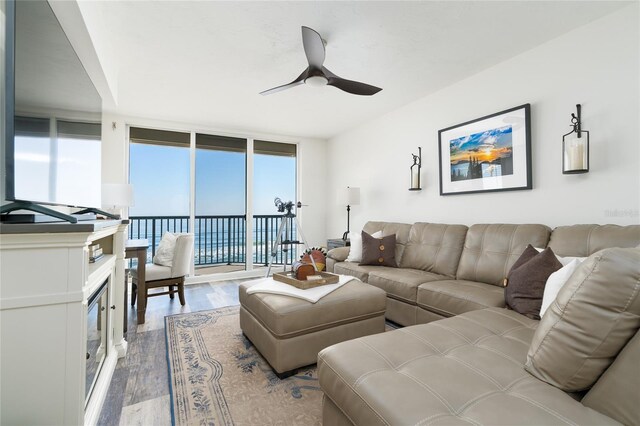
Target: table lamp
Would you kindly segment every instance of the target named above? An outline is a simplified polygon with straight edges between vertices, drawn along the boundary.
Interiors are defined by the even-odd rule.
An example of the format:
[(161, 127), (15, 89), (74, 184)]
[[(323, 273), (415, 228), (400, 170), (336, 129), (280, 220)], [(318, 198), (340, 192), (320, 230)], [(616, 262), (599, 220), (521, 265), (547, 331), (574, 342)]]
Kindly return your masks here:
[(119, 209), (133, 206), (134, 202), (133, 185), (127, 184), (106, 183), (102, 185), (102, 207), (108, 211), (115, 212)]

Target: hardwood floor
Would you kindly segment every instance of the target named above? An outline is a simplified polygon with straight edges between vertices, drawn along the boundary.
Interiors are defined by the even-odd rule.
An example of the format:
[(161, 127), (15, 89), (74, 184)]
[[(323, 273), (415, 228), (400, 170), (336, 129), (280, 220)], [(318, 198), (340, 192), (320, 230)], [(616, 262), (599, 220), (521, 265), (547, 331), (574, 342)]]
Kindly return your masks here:
[(128, 306), (129, 325), (127, 334), (128, 348), (126, 357), (119, 360), (99, 419), (99, 425), (171, 425), (168, 375), (164, 326), (164, 316), (198, 311), (239, 304), (238, 297), (239, 280), (185, 286), (186, 306), (181, 306), (177, 297), (171, 300), (168, 296), (149, 298), (146, 313), (145, 324), (137, 325), (135, 307)]

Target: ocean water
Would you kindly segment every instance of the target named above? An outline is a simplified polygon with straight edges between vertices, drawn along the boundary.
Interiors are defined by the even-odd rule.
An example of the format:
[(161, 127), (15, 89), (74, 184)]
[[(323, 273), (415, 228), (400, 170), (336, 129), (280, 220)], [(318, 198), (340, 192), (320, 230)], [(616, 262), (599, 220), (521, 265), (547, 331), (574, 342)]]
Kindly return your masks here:
[[(481, 164), (482, 168), (482, 178), (488, 177), (501, 176), (502, 174), (502, 166), (498, 164), (488, 164), (485, 163)], [(457, 173), (458, 169), (462, 176), (466, 175), (468, 168), (468, 163), (461, 164), (457, 164), (450, 167), (453, 173)]]
[[(223, 220), (220, 224), (210, 223), (200, 225), (197, 220), (194, 235), (194, 261), (196, 265), (238, 263), (245, 263), (246, 253), (245, 225), (244, 220), (238, 220), (233, 224)], [(146, 225), (134, 219), (130, 226), (129, 237), (133, 239), (146, 238), (155, 250), (148, 250), (147, 257), (147, 263), (152, 261), (153, 253), (160, 243), (162, 234), (166, 232), (188, 232), (188, 219), (177, 219), (174, 224), (173, 219), (164, 219), (161, 227), (159, 219), (156, 219), (155, 236), (149, 219)], [(266, 224), (259, 222), (254, 224), (253, 239), (253, 263), (258, 264), (266, 264), (269, 260), (272, 246), (277, 236), (277, 224), (273, 223)], [(282, 263), (285, 254), (279, 249), (274, 263)], [(289, 264), (295, 256), (293, 252), (288, 252)]]

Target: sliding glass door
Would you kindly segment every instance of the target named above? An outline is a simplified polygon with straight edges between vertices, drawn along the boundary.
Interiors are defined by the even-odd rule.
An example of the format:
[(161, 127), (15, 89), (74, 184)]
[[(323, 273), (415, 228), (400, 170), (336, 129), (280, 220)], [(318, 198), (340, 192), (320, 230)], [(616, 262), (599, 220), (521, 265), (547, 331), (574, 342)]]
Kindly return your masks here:
[[(148, 262), (152, 260), (164, 232), (192, 232), (194, 236), (194, 275), (206, 275), (263, 268), (268, 264), (282, 215), (274, 204), (274, 198), (279, 197), (283, 202), (296, 201), (296, 145), (191, 132), (178, 132), (130, 127), (130, 183), (134, 186), (135, 204), (129, 211), (130, 224), (129, 239), (147, 238), (150, 243)], [(292, 263), (297, 254), (294, 247), (287, 251), (277, 249), (274, 264)], [(296, 240), (294, 226), (287, 237)]]
[[(274, 242), (277, 238), (277, 232), (282, 219), (282, 213), (278, 212), (274, 202), (275, 197), (280, 198), (283, 202), (296, 201), (296, 145), (254, 140), (253, 161), (253, 264), (254, 269), (268, 265)], [(295, 250), (282, 251), (291, 247), (281, 247), (276, 252), (274, 263), (281, 264), (286, 260), (291, 265), (296, 256)], [(295, 225), (289, 229), (288, 238), (295, 239)]]
[(229, 272), (244, 270), (246, 262), (246, 172), (247, 140), (243, 139), (201, 134), (196, 134), (195, 187), (195, 275), (207, 275), (212, 273)]
[(190, 194), (190, 133), (176, 132), (131, 127), (129, 151), (130, 159), (130, 182), (134, 187), (135, 205), (129, 209), (130, 222), (129, 231), (129, 238), (134, 239), (144, 238), (149, 240), (150, 248), (147, 261), (151, 261), (164, 232), (189, 232)]

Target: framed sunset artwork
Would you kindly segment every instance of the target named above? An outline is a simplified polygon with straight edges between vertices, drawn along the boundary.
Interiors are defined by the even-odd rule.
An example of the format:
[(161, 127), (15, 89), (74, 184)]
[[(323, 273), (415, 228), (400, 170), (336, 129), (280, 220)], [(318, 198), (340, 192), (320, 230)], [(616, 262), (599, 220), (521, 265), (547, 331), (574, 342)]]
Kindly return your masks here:
[(440, 195), (448, 195), (498, 191), (532, 189), (531, 156), (530, 104), (526, 104), (443, 129), (438, 132), (440, 169)]

